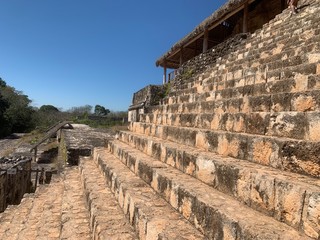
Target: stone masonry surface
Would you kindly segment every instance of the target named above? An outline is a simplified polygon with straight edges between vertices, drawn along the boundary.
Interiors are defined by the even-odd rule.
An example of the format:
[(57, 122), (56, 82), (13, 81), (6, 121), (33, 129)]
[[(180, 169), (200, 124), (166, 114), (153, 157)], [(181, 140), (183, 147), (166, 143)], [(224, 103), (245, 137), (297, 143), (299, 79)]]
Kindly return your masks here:
[(5, 240), (36, 240), (81, 239), (90, 239), (90, 231), (88, 219), (88, 214), (85, 205), (77, 167), (66, 169), (65, 173), (59, 177), (54, 177), (50, 185), (40, 185), (37, 189), (36, 193), (26, 195), (19, 206), (11, 206), (4, 212), (0, 214), (0, 239)]
[(140, 122), (129, 123), (129, 131), (121, 131), (113, 138), (107, 133), (81, 126), (73, 131), (66, 130), (61, 142), (67, 151), (78, 150), (75, 155), (69, 154), (69, 160), (80, 166), (67, 167), (60, 176), (54, 177), (52, 184), (40, 186), (35, 194), (27, 195), (19, 206), (10, 206), (0, 217), (0, 239), (85, 239), (92, 239), (195, 240), (203, 239), (226, 240), (271, 240), (320, 239), (320, 168), (319, 164), (320, 142), (319, 128), (320, 96), (320, 14), (320, 1), (300, 0), (302, 7), (299, 14), (290, 17), (290, 10), (286, 9), (263, 27), (239, 43), (237, 50), (219, 58), (204, 72), (184, 81), (156, 106), (151, 107), (148, 112), (140, 115)]

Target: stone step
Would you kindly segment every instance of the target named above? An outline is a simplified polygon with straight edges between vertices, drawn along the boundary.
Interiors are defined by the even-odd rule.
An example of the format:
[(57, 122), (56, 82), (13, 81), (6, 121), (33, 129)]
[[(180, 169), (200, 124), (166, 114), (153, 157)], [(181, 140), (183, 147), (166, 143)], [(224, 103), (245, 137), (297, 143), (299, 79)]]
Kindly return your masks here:
[[(229, 71), (233, 69), (237, 70), (253, 64), (255, 67), (260, 66), (263, 70), (269, 63), (274, 68), (280, 64), (274, 64), (274, 59), (279, 60), (285, 55), (298, 57), (310, 52), (317, 48), (320, 37), (320, 20), (312, 15), (309, 17), (305, 14), (297, 14), (300, 16), (295, 16), (295, 21), (293, 24), (290, 18), (283, 20), (277, 20), (277, 26), (282, 27), (279, 29), (275, 29), (274, 26), (264, 27), (260, 32), (259, 30), (246, 40), (246, 43), (241, 43), (240, 50), (231, 53), (224, 57), (208, 70), (214, 72), (219, 76), (225, 74), (227, 69)], [(314, 7), (306, 9), (311, 12), (315, 12)], [(293, 28), (288, 32), (289, 25)], [(284, 33), (279, 37), (279, 32)], [(281, 64), (283, 62), (277, 61)]]
[[(304, 236), (285, 224), (277, 221), (241, 204), (230, 196), (220, 192), (196, 179), (183, 173), (172, 167), (154, 159), (139, 151), (125, 144), (115, 140), (109, 143), (110, 150), (138, 176), (148, 183), (149, 185), (187, 219), (203, 232), (208, 239), (221, 239), (228, 238), (233, 239), (237, 238), (242, 239), (306, 239), (309, 237)], [(258, 225), (256, 219), (260, 219)]]
[(228, 156), (276, 168), (282, 170), (303, 174), (319, 178), (320, 174), (320, 166), (318, 157), (320, 153), (320, 142), (305, 141), (286, 138), (280, 138), (269, 136), (260, 136), (242, 133), (233, 133), (225, 131), (211, 130), (205, 130), (193, 128), (158, 125), (138, 122), (134, 122), (129, 125), (131, 131), (149, 136), (153, 136), (185, 145), (198, 148), (224, 156)]
[(78, 170), (76, 168), (72, 169), (67, 169), (65, 177), (54, 177), (49, 185), (39, 185), (35, 194), (31, 194), (22, 200), (21, 204), (16, 206), (10, 206), (5, 212), (0, 214), (0, 239), (5, 240), (32, 240), (36, 239), (38, 240), (82, 239), (87, 240), (91, 239), (87, 212), (85, 206), (79, 178)]
[(86, 207), (83, 188), (82, 188), (80, 179), (79, 168), (76, 166), (65, 168), (64, 178), (63, 182), (64, 186), (64, 192), (62, 196), (61, 221), (61, 231), (59, 239), (70, 239), (79, 240), (77, 239), (91, 240), (91, 230), (89, 224), (89, 216), (88, 211)]
[(90, 227), (93, 234), (91, 239), (110, 240), (115, 239), (119, 240), (124, 239), (122, 240), (138, 239), (134, 230), (126, 218), (114, 196), (106, 184), (97, 166), (91, 157), (84, 157), (80, 159), (79, 165), (81, 177), (83, 184), (85, 195), (90, 217)]
[[(260, 75), (256, 70), (254, 75), (243, 77), (241, 73), (235, 79), (231, 79), (224, 81), (217, 81), (213, 78), (205, 83), (192, 87), (192, 89), (186, 89), (171, 93), (171, 95), (161, 101), (162, 105), (181, 103), (195, 102), (213, 100), (239, 98), (246, 96), (260, 96), (287, 93), (296, 93), (308, 91), (314, 91), (314, 81), (319, 82), (320, 68), (318, 73), (316, 62), (311, 64), (304, 64), (294, 69), (287, 70), (281, 69), (279, 72), (278, 70), (266, 72), (264, 71)], [(310, 54), (308, 58), (315, 58), (310, 61), (320, 61), (320, 53), (315, 55)]]
[[(251, 163), (228, 157), (224, 157), (197, 149), (157, 138), (122, 131), (118, 133), (119, 140), (143, 152), (148, 155), (200, 180), (201, 181), (233, 197), (252, 208), (261, 212), (278, 220), (282, 220), (289, 225), (299, 229), (301, 225), (307, 231), (320, 232), (320, 227), (312, 219), (316, 219), (320, 212), (312, 210), (320, 207), (320, 180), (296, 174), (281, 171), (271, 168)], [(289, 196), (295, 196), (295, 205), (286, 205)]]
[(134, 227), (140, 239), (205, 239), (205, 237), (186, 220), (171, 207), (170, 205), (154, 192), (151, 187), (133, 173), (120, 161), (112, 155), (104, 148), (95, 148), (94, 153), (94, 159), (104, 174), (106, 182), (114, 194), (124, 212), (128, 217), (130, 222)]
[[(196, 81), (179, 86), (179, 90), (169, 93), (168, 98), (172, 97), (195, 93), (203, 93), (207, 91), (227, 89), (234, 86), (239, 87), (261, 83), (266, 84), (266, 89), (271, 88), (274, 82), (281, 80), (284, 81), (290, 80), (294, 83), (297, 81), (307, 81), (307, 79), (301, 79), (302, 77), (306, 78), (311, 74), (319, 74), (319, 70), (317, 70), (318, 63), (320, 60), (320, 46), (315, 41), (306, 46), (305, 42), (299, 47), (295, 47), (289, 50), (283, 51), (285, 45), (281, 45), (271, 52), (269, 56), (262, 57), (257, 53), (257, 59), (248, 59), (249, 57), (239, 60), (239, 64), (235, 59), (230, 66), (224, 66), (223, 70), (218, 70), (211, 67), (207, 74), (200, 75)], [(278, 54), (274, 53), (279, 50)]]
[(216, 130), (232, 132), (238, 132), (263, 136), (270, 136), (290, 138), (298, 140), (316, 141), (320, 141), (320, 136), (318, 133), (318, 129), (320, 114), (320, 112), (277, 112), (231, 113), (228, 112), (207, 114), (195, 113), (149, 114), (140, 114), (140, 122), (162, 125), (181, 127), (189, 127), (208, 130)]
[(254, 95), (249, 93), (255, 89), (251, 88), (244, 88), (243, 90), (244, 96), (236, 98), (222, 98), (218, 96), (212, 101), (208, 96), (208, 99), (204, 101), (196, 101), (170, 104), (151, 107), (146, 110), (147, 113), (154, 114), (168, 114), (191, 113), (204, 113), (208, 114), (221, 113), (236, 113), (281, 112), (316, 112), (320, 111), (320, 107), (319, 106), (320, 102), (319, 75), (316, 78), (310, 77), (309, 85), (316, 90), (297, 92), (272, 94)]

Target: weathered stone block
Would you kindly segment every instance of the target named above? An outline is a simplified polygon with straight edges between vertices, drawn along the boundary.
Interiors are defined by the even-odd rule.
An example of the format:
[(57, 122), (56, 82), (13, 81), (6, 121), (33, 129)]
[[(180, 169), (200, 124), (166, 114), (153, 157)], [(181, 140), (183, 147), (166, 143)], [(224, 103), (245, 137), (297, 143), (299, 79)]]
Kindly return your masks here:
[(280, 94), (275, 94), (271, 95), (271, 110), (274, 112), (290, 111), (291, 107), (291, 101), (293, 94), (289, 93), (284, 93)]
[(319, 177), (320, 173), (320, 161), (318, 157), (320, 153), (320, 142), (292, 141), (287, 141), (279, 144), (280, 150), (280, 160), (282, 161), (284, 169), (293, 172), (309, 175), (316, 177)]
[(249, 154), (248, 159), (259, 164), (272, 166), (276, 168), (281, 168), (281, 162), (279, 159), (279, 147), (277, 143), (273, 139), (260, 137), (262, 138), (254, 137), (256, 138), (248, 138), (248, 152)]
[(206, 183), (210, 184), (214, 186), (217, 186), (216, 173), (216, 167), (214, 161), (205, 157), (206, 156), (198, 155), (196, 159), (196, 169), (195, 176), (200, 180)]
[(318, 192), (307, 191), (305, 201), (304, 210), (302, 218), (303, 222), (303, 229), (305, 233), (309, 236), (313, 238), (318, 239), (320, 235), (320, 193)]
[(270, 114), (268, 113), (251, 113), (246, 115), (246, 132), (252, 134), (256, 134), (263, 135), (266, 133), (268, 125), (269, 125), (270, 118)]
[(319, 90), (320, 88), (320, 74), (319, 76), (317, 75), (311, 75), (313, 76), (309, 76), (308, 79), (308, 89), (311, 90)]
[(305, 194), (304, 190), (299, 187), (299, 186), (281, 181), (275, 180), (275, 218), (299, 229), (301, 223), (301, 219)]
[(234, 99), (235, 98), (228, 100), (227, 103), (227, 111), (230, 113), (238, 113), (240, 110), (240, 106), (242, 105), (243, 99), (241, 98), (236, 98)]
[(256, 174), (252, 175), (251, 181), (249, 182), (253, 185), (251, 185), (250, 198), (250, 206), (270, 216), (273, 216), (275, 210), (275, 206), (274, 197), (275, 193), (274, 184), (275, 184), (274, 179), (272, 176), (264, 175), (266, 174), (260, 174), (259, 172)]
[(202, 114), (198, 115), (198, 118), (197, 127), (200, 128), (210, 129), (211, 127), (211, 123), (214, 117), (214, 114)]
[(311, 63), (316, 63), (320, 62), (320, 53), (309, 53), (308, 56), (308, 62)]
[(181, 114), (180, 117), (180, 121), (177, 125), (177, 126), (181, 125), (187, 127), (195, 127), (196, 125), (196, 123), (197, 115), (193, 114)]
[(251, 108), (253, 112), (269, 112), (271, 108), (271, 95), (261, 95), (263, 96), (249, 97), (249, 101), (250, 107)]
[(271, 114), (268, 123), (266, 130), (266, 135), (276, 136), (281, 137), (286, 137), (298, 139), (304, 139), (304, 137), (307, 131), (308, 122), (305, 114), (300, 112), (283, 112), (279, 113), (275, 113)]
[(205, 132), (199, 131), (196, 135), (196, 141), (195, 146), (200, 149), (207, 150), (208, 150), (209, 146), (208, 142), (207, 141)]
[(309, 111), (313, 111), (319, 109), (320, 98), (320, 94), (319, 91), (314, 91), (312, 92), (298, 93), (293, 95), (291, 101), (291, 110), (296, 111), (304, 112)]
[(211, 114), (212, 112), (217, 113), (225, 113), (227, 108), (227, 100), (218, 100), (220, 101), (215, 101), (214, 107), (213, 111), (214, 110), (213, 112), (211, 109)]
[(306, 124), (307, 122), (307, 131), (305, 137), (306, 140), (315, 141), (320, 141), (320, 113), (318, 112), (313, 112), (315, 113), (310, 113), (306, 114), (307, 119)]

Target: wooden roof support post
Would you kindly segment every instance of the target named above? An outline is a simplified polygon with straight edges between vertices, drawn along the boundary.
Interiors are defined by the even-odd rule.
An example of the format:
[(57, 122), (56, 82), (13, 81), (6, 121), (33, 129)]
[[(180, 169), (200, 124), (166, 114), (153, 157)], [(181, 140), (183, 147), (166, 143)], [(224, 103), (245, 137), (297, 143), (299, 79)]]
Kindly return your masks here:
[(164, 60), (163, 69), (164, 69), (163, 78), (163, 84), (166, 84), (167, 80), (167, 71), (166, 60)]
[(179, 67), (181, 67), (183, 63), (183, 49), (184, 51), (183, 47), (181, 47), (180, 52), (180, 58)]
[(206, 28), (204, 32), (203, 47), (203, 53), (207, 51), (208, 49), (208, 41), (209, 35), (208, 28)]
[(244, 4), (244, 8), (243, 12), (244, 10), (243, 19), (243, 33), (247, 33), (248, 31), (248, 2), (247, 0)]

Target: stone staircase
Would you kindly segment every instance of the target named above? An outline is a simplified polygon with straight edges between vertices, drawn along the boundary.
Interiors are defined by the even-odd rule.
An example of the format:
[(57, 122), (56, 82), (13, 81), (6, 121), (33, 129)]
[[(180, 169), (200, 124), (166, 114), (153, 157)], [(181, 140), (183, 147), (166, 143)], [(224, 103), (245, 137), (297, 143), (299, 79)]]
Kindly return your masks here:
[[(131, 123), (129, 131), (119, 131), (118, 140), (108, 141), (108, 152), (102, 149), (96, 150), (95, 158), (106, 176), (118, 199), (124, 198), (121, 187), (122, 183), (117, 181), (118, 173), (113, 171), (116, 161), (109, 161), (110, 153), (123, 163), (137, 176), (144, 180), (150, 187), (208, 239), (320, 239), (320, 166), (319, 162), (320, 144), (319, 92), (320, 67), (320, 1), (300, 1), (302, 8), (298, 15), (291, 16), (287, 9), (242, 43), (237, 51), (219, 59), (216, 64), (200, 75), (174, 88), (159, 106), (148, 107), (147, 113), (140, 115), (140, 121)], [(120, 205), (128, 206), (122, 199)]]
[(140, 122), (131, 123), (128, 131), (120, 131), (115, 139), (107, 140), (107, 146), (95, 148), (92, 156), (79, 158), (79, 166), (66, 168), (61, 177), (55, 177), (49, 186), (40, 186), (35, 194), (27, 195), (19, 206), (10, 206), (5, 212), (0, 214), (0, 239), (124, 239), (176, 239), (271, 239), (320, 239), (320, 166), (319, 162), (320, 140), (320, 42), (320, 1), (299, 1), (304, 6), (299, 14), (290, 17), (288, 9), (243, 42), (235, 52), (219, 59), (216, 64), (200, 75), (173, 89), (160, 105), (147, 108), (148, 112), (140, 116)]
[(35, 193), (26, 195), (19, 205), (10, 206), (2, 213), (0, 213), (0, 239), (5, 240), (28, 240), (75, 239), (91, 239), (88, 214), (83, 196), (83, 192), (79, 178), (79, 172), (77, 167), (66, 170), (65, 176), (58, 177), (54, 177), (49, 185), (39, 185)]

